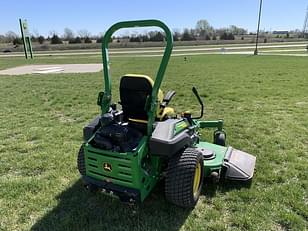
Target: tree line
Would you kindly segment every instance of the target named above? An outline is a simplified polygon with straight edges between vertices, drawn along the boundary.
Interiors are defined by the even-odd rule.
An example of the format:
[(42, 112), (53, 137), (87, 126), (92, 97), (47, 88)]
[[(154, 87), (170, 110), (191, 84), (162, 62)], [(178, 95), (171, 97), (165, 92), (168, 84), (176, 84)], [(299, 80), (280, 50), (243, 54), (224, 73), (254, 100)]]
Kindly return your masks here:
[[(236, 36), (241, 36), (241, 40), (245, 38), (243, 36), (248, 34), (247, 30), (234, 25), (232, 25), (226, 28), (221, 28), (215, 29), (206, 19), (200, 19), (196, 24), (195, 28), (186, 28), (182, 31), (178, 30), (174, 30), (173, 35), (174, 41), (182, 41), (205, 40), (234, 40)], [(31, 38), (33, 42), (37, 42), (43, 44), (46, 40), (53, 44), (60, 44), (64, 42), (72, 44), (81, 43), (93, 43), (91, 42), (101, 43), (103, 38), (103, 32), (99, 35), (92, 35), (89, 31), (84, 29), (77, 31), (76, 35), (74, 31), (69, 28), (65, 28), (63, 34), (61, 35), (54, 31), (50, 32), (48, 37), (44, 37), (43, 35), (40, 35), (36, 32), (32, 34)], [(164, 41), (165, 36), (163, 32), (159, 31), (150, 31), (140, 34), (135, 33), (128, 35), (116, 36), (112, 37), (112, 41), (120, 43), (121, 42), (155, 42)], [(9, 31), (4, 35), (0, 35), (0, 42), (5, 42), (12, 43), (15, 45), (22, 44), (21, 38), (15, 32)]]

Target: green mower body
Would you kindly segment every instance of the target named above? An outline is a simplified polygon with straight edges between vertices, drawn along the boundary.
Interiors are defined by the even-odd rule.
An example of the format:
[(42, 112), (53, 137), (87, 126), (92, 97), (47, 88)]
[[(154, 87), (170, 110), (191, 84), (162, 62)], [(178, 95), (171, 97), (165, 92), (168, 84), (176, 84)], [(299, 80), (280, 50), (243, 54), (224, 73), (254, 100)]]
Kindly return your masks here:
[[(234, 180), (250, 180), (253, 175), (256, 158), (250, 154), (225, 146), (226, 135), (223, 129), (223, 120), (205, 121), (200, 120), (203, 114), (203, 104), (196, 89), (192, 89), (201, 105), (201, 116), (193, 118), (189, 111), (177, 117), (167, 105), (176, 92), (169, 91), (162, 100), (160, 87), (172, 50), (172, 35), (168, 27), (163, 23), (157, 20), (144, 20), (137, 21), (121, 22), (113, 25), (106, 33), (102, 44), (105, 90), (99, 94), (97, 103), (101, 108), (101, 114), (84, 127), (84, 142), (80, 149), (78, 157), (78, 167), (86, 187), (91, 190), (96, 190), (119, 197), (122, 201), (133, 202), (137, 201), (141, 202), (148, 196), (159, 180), (165, 178), (165, 191), (167, 199), (171, 202), (183, 207), (193, 207), (198, 200), (201, 190), (203, 178), (210, 177), (217, 181), (222, 177)], [(113, 33), (119, 28), (157, 26), (164, 30), (167, 44), (161, 63), (154, 82), (147, 76), (133, 75), (127, 75), (122, 77), (120, 85), (120, 93), (122, 110), (118, 110), (112, 102), (111, 93), (111, 79), (109, 70), (108, 43)], [(198, 130), (206, 128), (215, 128), (213, 143), (201, 141)]]

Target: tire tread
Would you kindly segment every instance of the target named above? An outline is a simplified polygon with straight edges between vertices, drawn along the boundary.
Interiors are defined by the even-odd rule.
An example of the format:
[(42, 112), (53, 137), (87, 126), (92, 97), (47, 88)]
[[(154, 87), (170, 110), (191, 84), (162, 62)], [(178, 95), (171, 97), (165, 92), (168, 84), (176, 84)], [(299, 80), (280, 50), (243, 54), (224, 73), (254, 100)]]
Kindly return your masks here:
[(198, 162), (201, 162), (201, 178), (200, 189), (201, 189), (203, 181), (203, 158), (201, 153), (197, 151), (193, 148), (186, 148), (183, 152), (169, 160), (165, 184), (165, 189), (166, 199), (172, 203), (182, 207), (186, 207), (190, 208), (195, 206), (199, 198), (200, 191), (199, 189), (198, 195), (194, 198), (193, 191), (193, 185), (196, 166)]

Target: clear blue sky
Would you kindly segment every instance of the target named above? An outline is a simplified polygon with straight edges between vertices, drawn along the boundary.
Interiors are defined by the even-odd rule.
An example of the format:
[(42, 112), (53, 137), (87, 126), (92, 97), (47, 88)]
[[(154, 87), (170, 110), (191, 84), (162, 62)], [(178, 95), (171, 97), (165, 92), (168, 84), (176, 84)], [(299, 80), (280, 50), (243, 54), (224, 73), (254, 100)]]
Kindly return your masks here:
[[(247, 29), (250, 31), (256, 31), (258, 6), (260, 0), (190, 0), (180, 1), (156, 0), (152, 1), (138, 0), (122, 0), (110, 1), (96, 0), (88, 1), (84, 0), (80, 1), (49, 0), (45, 1), (26, 0), (24, 1), (1, 1), (0, 6), (0, 34), (5, 34), (9, 29), (19, 34), (18, 18), (23, 18), (28, 20), (30, 32), (36, 31), (41, 34), (48, 35), (50, 31), (55, 31), (62, 35), (64, 27), (69, 27), (75, 32), (81, 29), (86, 29), (93, 34), (97, 34), (104, 31), (112, 24), (121, 20), (143, 19), (152, 18), (163, 20), (172, 29), (194, 28), (196, 23), (200, 19), (207, 19), (215, 28), (226, 27), (233, 24)], [(263, 0), (263, 12), (261, 24), (261, 29), (272, 30), (288, 30), (297, 28), (301, 30), (303, 26), (308, 0)]]

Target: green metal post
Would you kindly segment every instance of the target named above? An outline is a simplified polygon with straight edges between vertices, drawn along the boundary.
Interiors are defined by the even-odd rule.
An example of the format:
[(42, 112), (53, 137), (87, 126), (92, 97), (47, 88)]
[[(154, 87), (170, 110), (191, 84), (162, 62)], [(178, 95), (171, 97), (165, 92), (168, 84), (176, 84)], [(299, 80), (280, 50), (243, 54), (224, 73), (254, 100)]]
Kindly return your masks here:
[(261, 18), (262, 4), (262, 0), (260, 0), (259, 12), (258, 21), (257, 34), (256, 41), (256, 45), (254, 53), (254, 55), (258, 55), (258, 46), (259, 34), (260, 22)]
[(28, 42), (30, 54), (31, 59), (33, 59), (33, 53), (31, 39), (32, 38), (28, 37)]
[(157, 104), (157, 96), (162, 80), (164, 76), (167, 65), (172, 51), (173, 45), (173, 37), (171, 32), (169, 28), (162, 22), (158, 20), (140, 20), (138, 21), (126, 21), (117, 23), (111, 26), (107, 31), (104, 36), (102, 44), (102, 51), (103, 67), (105, 87), (105, 93), (102, 102), (101, 107), (102, 113), (106, 113), (109, 109), (111, 101), (112, 94), (111, 93), (111, 77), (109, 69), (110, 69), (109, 65), (108, 46), (110, 39), (114, 32), (122, 28), (143, 27), (149, 27), (154, 26), (159, 27), (164, 30), (166, 38), (167, 44), (165, 48), (164, 54), (159, 67), (156, 77), (154, 85), (152, 90), (150, 109), (148, 113), (148, 136), (150, 136), (152, 132), (152, 129), (156, 114)]
[(19, 21), (21, 32), (22, 38), (24, 49), (24, 51), (26, 59), (28, 59), (26, 40), (24, 33), (22, 22), (22, 21), (20, 18)]
[(33, 58), (33, 52), (32, 47), (30, 34), (28, 30), (28, 27), (27, 22), (28, 21), (19, 19), (19, 21), (21, 32), (24, 48), (25, 56), (27, 60), (28, 58), (28, 51), (30, 52), (30, 56), (32, 60)]

